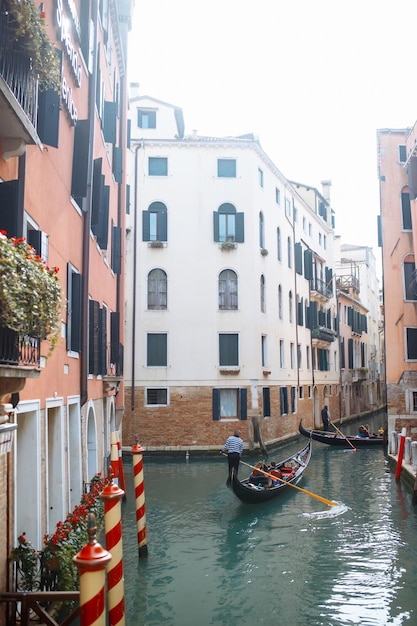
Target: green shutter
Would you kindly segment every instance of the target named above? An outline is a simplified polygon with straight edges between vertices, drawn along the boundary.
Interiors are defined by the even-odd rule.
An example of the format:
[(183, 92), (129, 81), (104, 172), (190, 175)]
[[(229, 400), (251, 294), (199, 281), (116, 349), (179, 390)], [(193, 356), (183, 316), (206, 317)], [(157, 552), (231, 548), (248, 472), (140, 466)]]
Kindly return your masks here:
[(220, 420), (220, 390), (216, 388), (212, 388), (212, 419), (216, 421)]
[(113, 146), (113, 161), (112, 165), (113, 167), (112, 171), (116, 182), (120, 184), (123, 180), (123, 152), (121, 148)]
[(75, 127), (72, 171), (71, 194), (73, 198), (86, 198), (87, 194), (87, 178), (88, 174), (89, 144), (90, 121), (88, 120), (79, 120)]

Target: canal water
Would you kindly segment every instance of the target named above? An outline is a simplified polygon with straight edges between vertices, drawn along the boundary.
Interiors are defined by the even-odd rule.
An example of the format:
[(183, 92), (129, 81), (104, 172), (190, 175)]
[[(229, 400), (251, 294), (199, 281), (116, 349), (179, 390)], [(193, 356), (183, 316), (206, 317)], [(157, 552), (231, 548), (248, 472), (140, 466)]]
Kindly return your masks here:
[[(227, 460), (184, 459), (157, 462), (144, 456), (144, 474), (148, 557), (138, 558), (132, 467), (128, 462), (125, 466), (127, 497), (123, 505), (123, 536), (126, 620), (127, 626), (252, 626), (256, 624), (306, 626), (417, 624), (417, 507), (412, 507), (412, 493), (404, 484), (396, 483), (383, 449), (339, 450), (314, 442), (312, 458), (299, 486), (312, 493), (341, 503), (339, 507), (331, 508), (309, 495), (290, 488), (279, 499), (260, 505), (243, 504), (226, 488)], [(268, 457), (280, 460), (305, 445), (305, 438), (281, 447)], [(345, 433), (358, 428), (351, 424), (344, 428)], [(251, 470), (241, 466), (242, 476)], [(254, 457), (245, 457), (250, 464)]]

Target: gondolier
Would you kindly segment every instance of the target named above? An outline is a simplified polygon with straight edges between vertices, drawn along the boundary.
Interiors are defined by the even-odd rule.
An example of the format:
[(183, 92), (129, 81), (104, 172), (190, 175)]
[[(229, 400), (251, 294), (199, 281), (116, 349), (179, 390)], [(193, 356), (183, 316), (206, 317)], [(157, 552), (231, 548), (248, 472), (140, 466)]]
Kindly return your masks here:
[(227, 453), (228, 459), (228, 463), (229, 473), (226, 485), (230, 487), (232, 472), (232, 470), (235, 470), (235, 475), (238, 476), (238, 471), (240, 458), (242, 454), (243, 448), (243, 441), (240, 436), (240, 430), (236, 429), (233, 435), (228, 437), (224, 446), (221, 452), (223, 453)]

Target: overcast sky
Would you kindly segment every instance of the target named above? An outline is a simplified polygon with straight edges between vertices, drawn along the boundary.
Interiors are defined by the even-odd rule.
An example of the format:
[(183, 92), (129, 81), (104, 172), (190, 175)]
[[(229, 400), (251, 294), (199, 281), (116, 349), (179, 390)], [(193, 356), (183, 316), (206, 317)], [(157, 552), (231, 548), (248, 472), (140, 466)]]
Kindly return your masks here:
[(408, 128), (417, 120), (417, 78), (415, 69), (417, 10), (416, 0), (225, 0), (136, 0), (129, 58), (129, 81), (140, 83), (139, 94), (152, 96), (183, 108), (187, 135), (195, 129), (202, 135), (225, 136), (251, 132), (258, 136), (263, 149), (286, 177), (321, 189), (321, 180), (331, 179), (331, 204), (336, 213), (336, 230), (343, 242), (372, 246), (378, 260), (376, 217), (379, 212), (376, 132), (378, 128)]

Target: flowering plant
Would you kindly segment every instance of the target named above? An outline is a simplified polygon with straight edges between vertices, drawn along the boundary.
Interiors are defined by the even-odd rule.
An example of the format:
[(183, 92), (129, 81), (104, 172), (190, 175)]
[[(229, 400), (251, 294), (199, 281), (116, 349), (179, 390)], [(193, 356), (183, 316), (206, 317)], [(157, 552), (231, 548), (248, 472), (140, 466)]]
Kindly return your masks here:
[(53, 45), (47, 36), (45, 30), (42, 16), (32, 0), (3, 0), (3, 5), (4, 9), (10, 17), (14, 40), (19, 49), (26, 53), (31, 61), (31, 66), (38, 79), (40, 88), (44, 90), (51, 88), (58, 90), (60, 85), (60, 74), (61, 70), (59, 58), (56, 53)]
[(102, 529), (104, 522), (104, 508), (103, 503), (99, 497), (107, 481), (96, 475), (90, 485), (90, 491), (83, 495), (80, 504), (75, 506), (72, 512), (69, 512), (65, 520), (58, 522), (54, 533), (45, 535), (44, 542), (43, 561), (46, 566), (57, 571), (57, 590), (64, 591), (77, 590), (79, 585), (77, 568), (73, 562), (73, 558), (88, 542), (88, 517), (90, 513), (94, 513), (96, 519), (97, 529)]
[(25, 533), (22, 533), (18, 538), (18, 545), (14, 548), (12, 550), (8, 558), (12, 562), (16, 562), (21, 578), (20, 586), (23, 591), (33, 591), (36, 586), (36, 583), (38, 571), (38, 558), (37, 553), (30, 542), (26, 538)]
[(22, 334), (26, 334), (40, 338), (50, 337), (52, 351), (57, 343), (60, 327), (60, 316), (62, 304), (62, 293), (57, 274), (58, 268), (49, 268), (35, 250), (22, 238), (8, 238), (4, 232), (0, 230), (0, 325)]

